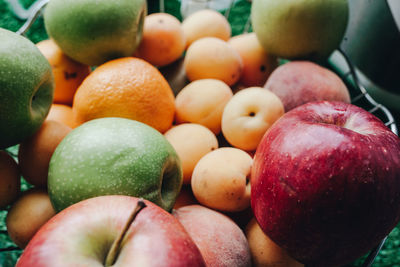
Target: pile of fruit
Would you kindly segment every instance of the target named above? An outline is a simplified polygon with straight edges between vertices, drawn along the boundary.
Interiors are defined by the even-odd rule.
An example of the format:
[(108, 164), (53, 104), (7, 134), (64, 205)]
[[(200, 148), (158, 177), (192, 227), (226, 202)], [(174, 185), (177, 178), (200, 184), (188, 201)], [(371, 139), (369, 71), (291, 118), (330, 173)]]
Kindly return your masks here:
[(44, 20), (49, 39), (34, 44), (24, 37), (0, 27), (0, 99), (5, 99), (0, 108), (0, 209), (7, 209), (6, 222), (8, 236), (22, 251), (16, 266), (75, 266), (79, 265), (163, 266), (344, 266), (365, 255), (393, 230), (400, 220), (400, 139), (372, 114), (350, 103), (350, 91), (340, 78), (322, 64), (342, 40), (347, 23), (348, 7), (346, 0), (321, 0), (309, 5), (262, 0), (252, 1), (251, 20), (254, 32), (232, 35), (232, 27), (224, 15), (211, 9), (200, 10), (187, 15), (182, 21), (168, 13), (148, 13), (145, 0), (98, 1), (90, 0), (77, 1), (51, 0), (45, 8)]

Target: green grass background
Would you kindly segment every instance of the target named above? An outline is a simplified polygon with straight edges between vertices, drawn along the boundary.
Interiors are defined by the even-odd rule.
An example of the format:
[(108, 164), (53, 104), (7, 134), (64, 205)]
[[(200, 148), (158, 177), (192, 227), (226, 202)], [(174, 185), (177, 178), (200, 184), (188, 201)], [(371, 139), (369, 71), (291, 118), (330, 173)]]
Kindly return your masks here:
[[(400, 267), (400, 224), (390, 234), (386, 243), (373, 264), (373, 267)], [(228, 19), (232, 27), (232, 33), (235, 35), (242, 33), (250, 13), (250, 3), (246, 0), (237, 0), (230, 14)], [(0, 0), (0, 27), (8, 29), (12, 31), (17, 31), (22, 26), (23, 22), (17, 19), (9, 9), (7, 4), (4, 0)], [(39, 17), (32, 26), (26, 35), (31, 41), (35, 43), (48, 38), (47, 34), (44, 28), (43, 18)], [(6, 231), (5, 221), (7, 210), (2, 210), (0, 213), (0, 250), (6, 248), (15, 247), (15, 245), (9, 238)], [(9, 267), (14, 266), (17, 259), (21, 255), (21, 250), (16, 249), (11, 251), (0, 251), (0, 267)], [(180, 7), (180, 1), (176, 0), (165, 0), (165, 11), (175, 16), (180, 19), (182, 19), (179, 9)], [(149, 12), (156, 12), (158, 9), (158, 1), (153, 0), (149, 0)], [(35, 1), (33, 0), (20, 0), (26, 9)], [(361, 266), (364, 257), (355, 262), (345, 267), (356, 266)], [(15, 156), (19, 147), (15, 146), (8, 150)], [(31, 186), (22, 180), (22, 187), (24, 191)]]

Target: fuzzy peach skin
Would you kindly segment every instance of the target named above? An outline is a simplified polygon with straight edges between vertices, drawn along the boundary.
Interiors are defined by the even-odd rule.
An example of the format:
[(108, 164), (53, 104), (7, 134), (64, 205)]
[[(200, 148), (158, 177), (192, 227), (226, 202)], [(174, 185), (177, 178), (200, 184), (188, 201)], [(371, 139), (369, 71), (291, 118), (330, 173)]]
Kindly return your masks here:
[(272, 73), (264, 86), (264, 88), (268, 89), (277, 95), (282, 101), (286, 112), (296, 107), (309, 102), (325, 100), (332, 101), (339, 101), (347, 103), (350, 103), (350, 96), (347, 88), (339, 76), (330, 70), (310, 61), (293, 61), (280, 66), (275, 70)]
[(185, 122), (198, 123), (210, 129), (216, 136), (221, 130), (221, 121), (224, 108), (228, 101), (232, 98), (233, 94), (230, 87), (222, 81), (215, 79), (202, 79), (190, 83), (179, 92), (175, 99), (175, 119), (178, 124)]
[(221, 213), (199, 205), (189, 205), (173, 211), (173, 215), (179, 220), (191, 237), (199, 249), (205, 261), (207, 266), (224, 267), (246, 267), (251, 266), (251, 258), (248, 243), (244, 234), (240, 228), (229, 218)]
[(249, 245), (252, 257), (253, 265), (255, 267), (303, 267), (304, 265), (298, 262), (288, 255), (287, 252), (274, 243), (267, 235), (265, 235), (255, 219), (253, 218), (246, 227), (245, 231), (246, 235)]
[(269, 54), (261, 45), (257, 38), (256, 34), (254, 33), (247, 33), (235, 36), (231, 38), (228, 42), (238, 52), (242, 59), (243, 63), (243, 69), (242, 74), (240, 78), (239, 83), (246, 87), (255, 86), (263, 86), (272, 72), (278, 65), (277, 58)]
[(197, 163), (205, 154), (218, 148), (218, 141), (214, 133), (206, 127), (199, 124), (191, 123), (185, 123), (173, 127), (167, 131), (164, 135), (174, 148), (181, 160), (183, 175), (183, 183), (190, 184), (192, 173), (194, 168)]
[(227, 42), (214, 37), (206, 37), (197, 40), (190, 45), (186, 52), (184, 62), (184, 66), (187, 77), (191, 81), (210, 78), (221, 80), (230, 86), (234, 85), (240, 78), (243, 68), (243, 62), (238, 52)]
[(272, 92), (261, 87), (251, 87), (242, 90), (236, 93), (225, 106), (222, 118), (222, 133), (229, 143), (233, 146), (247, 151), (251, 151), (256, 149), (264, 134), (273, 124), (277, 120), (284, 114), (284, 108), (280, 99)]
[(231, 28), (230, 24), (226, 18), (220, 13), (214, 10), (210, 9), (204, 9), (193, 13), (183, 20), (182, 25), (183, 31), (187, 41), (187, 47), (191, 45), (195, 41), (201, 38), (206, 37), (215, 37), (223, 40), (228, 41), (231, 36)]
[(223, 147), (210, 152), (200, 159), (195, 168), (192, 175), (191, 186), (194, 194), (199, 203), (210, 208), (222, 211), (234, 212), (246, 209), (250, 204), (250, 183), (248, 178), (250, 175), (253, 160), (249, 154), (242, 150), (230, 147)]

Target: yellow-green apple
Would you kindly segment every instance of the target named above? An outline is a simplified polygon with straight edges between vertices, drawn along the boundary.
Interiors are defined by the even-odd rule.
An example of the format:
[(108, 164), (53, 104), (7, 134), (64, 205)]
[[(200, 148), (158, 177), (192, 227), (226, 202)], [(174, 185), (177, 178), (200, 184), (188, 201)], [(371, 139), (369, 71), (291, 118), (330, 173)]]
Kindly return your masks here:
[(204, 259), (207, 266), (232, 267), (230, 266), (241, 267), (251, 266), (251, 256), (248, 243), (242, 230), (227, 216), (219, 212), (200, 205), (190, 205), (179, 208), (173, 211), (173, 215), (177, 218), (191, 237), (199, 249)]
[[(41, 228), (30, 242), (19, 259), (16, 266), (21, 267), (35, 266), (39, 267), (56, 266), (153, 266), (175, 266), (206, 266), (199, 250), (183, 227), (172, 215), (156, 205), (148, 201), (139, 201), (136, 197), (113, 195), (96, 197), (82, 201), (71, 206), (56, 215)], [(139, 202), (143, 205), (138, 209)]]
[(226, 105), (223, 112), (221, 124), (222, 128), (222, 132), (227, 141), (233, 146), (247, 151), (251, 151), (256, 149), (264, 134), (273, 124), (278, 119), (284, 114), (284, 107), (281, 100), (272, 92), (261, 87), (250, 87), (239, 91), (232, 97)]
[(312, 266), (339, 266), (350, 262), (363, 255), (373, 248), (398, 224), (400, 217), (400, 139), (375, 116), (356, 106), (341, 102), (320, 101), (305, 104), (286, 113), (268, 130), (256, 151), (251, 177), (251, 205), (258, 223), (265, 233), (279, 246), (288, 251), (291, 256), (302, 263)]
[(189, 122), (193, 123), (197, 123), (207, 127), (217, 135), (221, 130), (221, 121), (223, 110), (226, 104), (231, 98), (233, 95), (231, 88), (222, 81), (215, 79), (201, 79), (190, 83), (181, 90), (177, 95), (175, 101), (175, 105), (176, 111), (175, 115), (177, 123)]
[(139, 45), (142, 37), (144, 19), (147, 13), (147, 5), (145, 0), (124, 0), (115, 2), (104, 0), (75, 0), (71, 1), (57, 0), (51, 0), (46, 7), (44, 15), (45, 28), (49, 35), (66, 55), (79, 62), (88, 65), (99, 65), (109, 60), (120, 57), (131, 56)]
[(273, 242), (262, 230), (255, 219), (253, 217), (247, 225), (245, 231), (246, 236), (249, 246), (252, 258), (252, 262), (254, 267), (270, 266), (277, 267), (300, 267), (305, 266), (298, 262), (289, 256), (287, 252)]
[(0, 209), (3, 209), (14, 202), (17, 198), (21, 190), (21, 182), (20, 171), (17, 163), (12, 156), (5, 151), (0, 150)]
[(250, 206), (250, 183), (249, 179), (253, 160), (249, 154), (242, 150), (230, 147), (223, 147), (212, 151), (203, 156), (196, 165), (193, 171), (191, 182), (192, 191), (199, 203), (210, 208), (222, 211), (234, 212), (241, 211)]
[(340, 77), (330, 70), (312, 62), (308, 61), (293, 61), (280, 66), (275, 70), (274, 70), (265, 84), (264, 87), (277, 95), (281, 100), (284, 106), (286, 112), (296, 107), (309, 102), (326, 100), (329, 101), (340, 101), (350, 103), (350, 97), (348, 89)]
[(214, 133), (206, 127), (195, 123), (184, 123), (175, 126), (168, 130), (164, 135), (174, 148), (176, 151), (181, 161), (183, 173), (183, 184), (190, 184), (193, 170), (198, 161), (206, 154), (211, 151), (218, 148), (218, 141)]
[(49, 196), (57, 212), (83, 199), (97, 196), (114, 194), (141, 197), (147, 199), (168, 210), (172, 208), (181, 188), (182, 182), (182, 170), (180, 160), (174, 149), (164, 136), (152, 127), (140, 122), (123, 118), (111, 118), (94, 119), (72, 130), (59, 144), (52, 155), (49, 166), (48, 183)]
[(1, 42), (0, 47), (0, 97), (1, 101), (0, 108), (0, 149), (15, 145), (19, 143), (36, 132), (44, 121), (49, 111), (53, 99), (54, 87), (54, 79), (51, 67), (47, 60), (33, 43), (28, 39), (8, 30), (0, 28), (0, 38)]
[(348, 20), (348, 0), (282, 0), (278, 1), (272, 0), (254, 0), (252, 4), (251, 13), (251, 18), (253, 29), (265, 50), (276, 56), (291, 59), (323, 59), (329, 56), (339, 45), (343, 38)]
[(251, 33), (246, 33), (234, 36), (228, 42), (239, 54), (242, 59), (243, 63), (243, 68), (241, 76), (238, 83), (246, 87), (257, 86), (263, 86), (272, 72), (278, 65), (277, 58), (269, 54), (261, 45), (255, 33), (253, 32)]
[(19, 248), (24, 249), (28, 243), (42, 225), (43, 225), (51, 218), (55, 215), (55, 211), (51, 203), (47, 192), (43, 189), (32, 188), (24, 192), (11, 207), (6, 218), (6, 223), (8, 235)]

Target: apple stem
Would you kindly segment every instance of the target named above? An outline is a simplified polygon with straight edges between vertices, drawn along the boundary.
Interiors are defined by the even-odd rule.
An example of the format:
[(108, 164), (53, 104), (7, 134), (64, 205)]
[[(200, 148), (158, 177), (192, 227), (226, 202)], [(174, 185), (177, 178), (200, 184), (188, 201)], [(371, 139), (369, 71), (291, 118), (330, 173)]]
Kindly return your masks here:
[(105, 266), (107, 267), (112, 266), (115, 262), (119, 254), (121, 244), (125, 236), (131, 225), (140, 211), (147, 206), (143, 200), (144, 199), (139, 199), (135, 208), (130, 215), (127, 222), (122, 230), (122, 231), (115, 241), (113, 243), (107, 255), (105, 262)]

